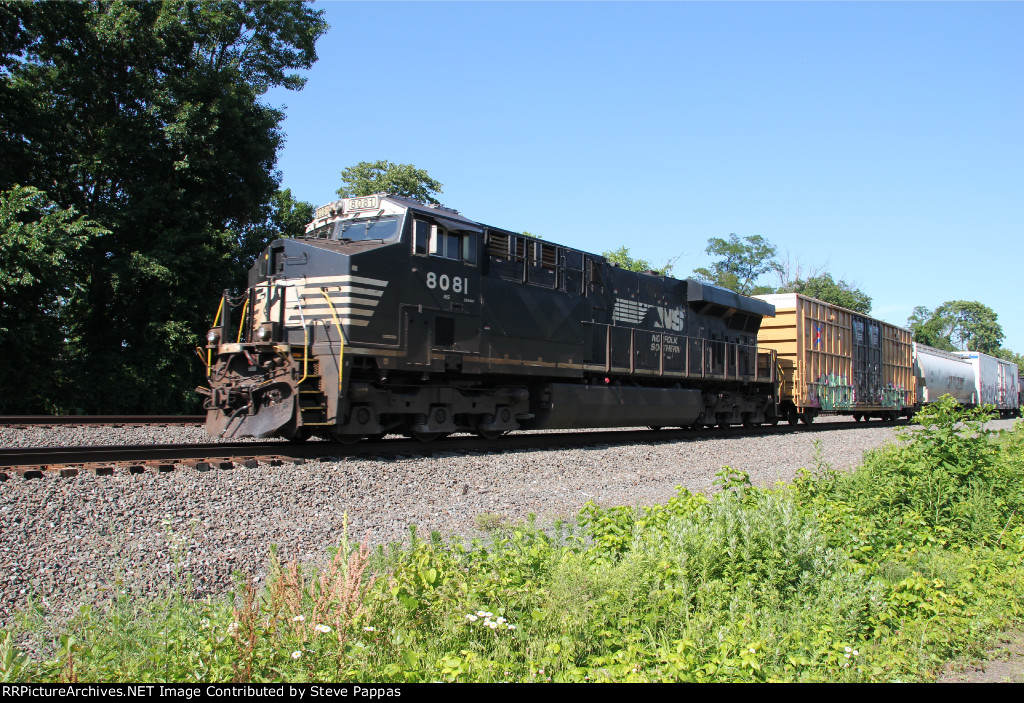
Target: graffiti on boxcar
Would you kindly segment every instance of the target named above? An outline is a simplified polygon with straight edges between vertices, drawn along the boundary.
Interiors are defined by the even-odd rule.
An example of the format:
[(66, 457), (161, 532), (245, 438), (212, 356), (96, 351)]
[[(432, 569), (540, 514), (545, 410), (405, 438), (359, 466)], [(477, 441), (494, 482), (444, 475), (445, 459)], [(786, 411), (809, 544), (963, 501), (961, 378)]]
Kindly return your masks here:
[(855, 393), (853, 387), (845, 376), (832, 373), (822, 375), (817, 381), (809, 384), (809, 397), (811, 401), (809, 404), (827, 411), (853, 408), (855, 401)]
[(881, 406), (891, 408), (901, 408), (909, 404), (908, 399), (909, 392), (901, 386), (891, 384), (881, 391)]

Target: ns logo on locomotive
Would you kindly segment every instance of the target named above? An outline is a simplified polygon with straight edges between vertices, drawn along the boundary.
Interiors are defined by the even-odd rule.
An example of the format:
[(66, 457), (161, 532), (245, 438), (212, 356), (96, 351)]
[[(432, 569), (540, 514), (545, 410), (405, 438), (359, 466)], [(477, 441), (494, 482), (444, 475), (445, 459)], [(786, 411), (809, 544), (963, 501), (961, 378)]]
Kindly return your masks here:
[(306, 438), (313, 434), (347, 442), (396, 432), (425, 440), (455, 432), (473, 432), (488, 439), (516, 429), (753, 424), (779, 421), (775, 351), (756, 346), (762, 317), (774, 315), (773, 305), (699, 282), (623, 270), (600, 256), (471, 221), (453, 210), (387, 194), (339, 200), (318, 209), (304, 237), (271, 242), (249, 274), (249, 288), (242, 296), (224, 294), (203, 354), (209, 387), (204, 389), (208, 432), (217, 436)]

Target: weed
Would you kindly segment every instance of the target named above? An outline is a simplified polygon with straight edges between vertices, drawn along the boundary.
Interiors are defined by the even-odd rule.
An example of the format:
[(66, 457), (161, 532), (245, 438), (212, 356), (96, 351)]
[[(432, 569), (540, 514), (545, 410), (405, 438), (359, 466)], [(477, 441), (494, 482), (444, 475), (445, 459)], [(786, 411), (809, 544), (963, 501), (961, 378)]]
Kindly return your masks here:
[(505, 518), (500, 514), (488, 512), (477, 514), (474, 520), (474, 524), (477, 529), (484, 532), (492, 532), (502, 527), (506, 522)]

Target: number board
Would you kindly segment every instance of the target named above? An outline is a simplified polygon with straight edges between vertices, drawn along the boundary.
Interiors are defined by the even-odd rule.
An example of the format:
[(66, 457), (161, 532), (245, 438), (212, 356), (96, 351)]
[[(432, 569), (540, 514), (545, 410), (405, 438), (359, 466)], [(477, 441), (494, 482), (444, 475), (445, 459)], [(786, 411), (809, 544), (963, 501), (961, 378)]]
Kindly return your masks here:
[(356, 210), (361, 210), (374, 209), (378, 208), (378, 196), (366, 196), (346, 199), (345, 204), (345, 211), (348, 212)]
[(328, 216), (340, 210), (343, 203), (343, 201), (335, 201), (317, 208), (314, 213), (314, 219), (320, 219)]

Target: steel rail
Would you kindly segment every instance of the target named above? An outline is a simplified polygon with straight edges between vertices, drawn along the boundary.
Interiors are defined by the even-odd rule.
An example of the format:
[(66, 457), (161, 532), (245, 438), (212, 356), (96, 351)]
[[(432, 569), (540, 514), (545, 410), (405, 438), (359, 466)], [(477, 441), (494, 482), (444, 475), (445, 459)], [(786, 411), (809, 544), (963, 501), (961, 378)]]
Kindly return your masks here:
[(641, 443), (662, 443), (733, 438), (761, 435), (897, 426), (902, 423), (859, 423), (850, 421), (794, 426), (785, 425), (748, 428), (733, 426), (728, 428), (640, 430), (630, 428), (584, 432), (519, 432), (489, 440), (470, 435), (457, 435), (427, 443), (400, 437), (349, 444), (314, 440), (303, 444), (281, 441), (255, 441), (251, 442), (58, 447), (0, 448), (0, 470), (35, 467), (58, 468), (104, 464), (150, 463), (217, 460), (224, 461), (240, 458), (266, 457), (333, 460), (338, 457), (382, 457), (430, 455), (440, 453), (499, 453), (512, 450), (523, 451), (556, 450), (600, 445), (619, 446)]
[(0, 416), (0, 426), (14, 427), (47, 426), (63, 425), (68, 426), (77, 425), (81, 426), (142, 425), (192, 425), (205, 423), (206, 415), (62, 415), (53, 416), (43, 415), (12, 415), (10, 416)]

